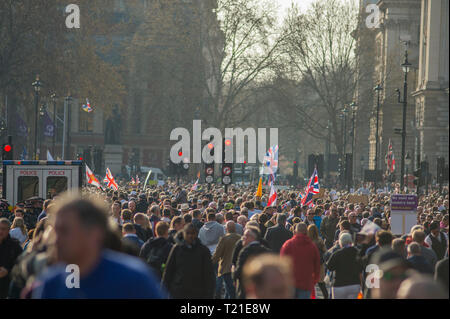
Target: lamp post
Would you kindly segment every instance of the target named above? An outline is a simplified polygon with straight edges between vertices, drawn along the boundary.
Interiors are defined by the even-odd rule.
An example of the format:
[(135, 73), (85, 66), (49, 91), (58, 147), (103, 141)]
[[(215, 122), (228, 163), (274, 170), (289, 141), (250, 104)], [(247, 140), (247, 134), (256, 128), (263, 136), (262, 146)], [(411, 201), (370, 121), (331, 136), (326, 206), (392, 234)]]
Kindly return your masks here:
[[(71, 145), (70, 138), (70, 103), (72, 99), (70, 92), (66, 98), (65, 97), (64, 113), (63, 130), (62, 157), (63, 159), (67, 159), (70, 155), (70, 143)], [(66, 143), (67, 141), (67, 145), (66, 147)]]
[(361, 173), (361, 182), (363, 185), (364, 181), (364, 163), (365, 159), (363, 155), (362, 155), (360, 159)]
[(330, 168), (330, 161), (331, 143), (331, 124), (330, 120), (328, 120), (326, 129), (328, 134), (327, 136), (326, 151), (325, 149), (326, 155), (326, 174), (327, 178), (329, 178)]
[(38, 107), (39, 101), (39, 93), (41, 89), (42, 84), (39, 79), (39, 75), (37, 75), (36, 78), (35, 82), (31, 83), (34, 88), (35, 92), (35, 130), (34, 149), (34, 159), (37, 160), (37, 156), (38, 152), (37, 150), (38, 132), (38, 121), (39, 105)]
[[(356, 113), (358, 109), (358, 107), (356, 103), (354, 102), (352, 102), (350, 106), (351, 106), (352, 114), (352, 144), (351, 148), (352, 160), (352, 178), (354, 175), (353, 172), (354, 172), (353, 167), (354, 167), (353, 162), (354, 164), (354, 150), (356, 138), (355, 133), (355, 125)], [(353, 177), (352, 180), (350, 183), (353, 184), (352, 181), (353, 181)], [(350, 186), (348, 187), (352, 186), (354, 185), (348, 185)]]
[(411, 157), (409, 153), (409, 151), (406, 155), (405, 159), (406, 169), (406, 184), (405, 189), (406, 187), (406, 193), (408, 193), (408, 188), (409, 180), (408, 171), (412, 161)]
[(57, 97), (56, 93), (51, 94), (51, 98), (53, 102), (53, 128), (54, 128), (53, 132), (52, 149), (52, 153), (55, 154), (56, 140), (56, 125), (57, 127), (56, 118), (56, 101)]
[(348, 186), (349, 186), (349, 184), (347, 178), (347, 163), (346, 159), (347, 133), (347, 128), (346, 124), (347, 120), (347, 113), (349, 112), (348, 107), (348, 105), (345, 105), (343, 111), (342, 109), (343, 119), (343, 140), (344, 138), (343, 145), (343, 159), (342, 161), (343, 165), (344, 177), (345, 185)]
[(376, 130), (375, 137), (376, 141), (375, 146), (376, 146), (375, 153), (375, 177), (376, 175), (375, 182), (375, 190), (377, 187), (377, 179), (378, 175), (377, 173), (378, 169), (379, 153), (379, 123), (380, 103), (380, 93), (383, 89), (381, 85), (379, 83), (374, 89), (377, 93), (377, 99), (376, 120)]
[[(47, 110), (45, 103), (44, 105), (43, 103), (39, 109), (39, 116), (42, 120), (43, 119), (45, 114)], [(39, 121), (39, 131), (38, 129), (39, 134), (43, 134), (44, 129), (43, 126), (43, 122), (41, 121)], [(39, 140), (39, 150), (43, 149), (42, 148), (42, 145), (43, 135)]]
[(405, 163), (405, 159), (406, 153), (405, 155), (406, 141), (406, 121), (407, 99), (407, 80), (408, 72), (410, 71), (411, 65), (408, 60), (408, 53), (405, 49), (405, 61), (401, 64), (404, 75), (404, 84), (403, 101), (401, 98), (399, 89), (396, 90), (398, 95), (398, 102), (403, 104), (402, 133), (401, 131), (402, 141), (401, 166), (401, 170), (400, 175), (401, 176), (400, 183), (401, 181), (400, 189), (404, 190), (404, 183)]

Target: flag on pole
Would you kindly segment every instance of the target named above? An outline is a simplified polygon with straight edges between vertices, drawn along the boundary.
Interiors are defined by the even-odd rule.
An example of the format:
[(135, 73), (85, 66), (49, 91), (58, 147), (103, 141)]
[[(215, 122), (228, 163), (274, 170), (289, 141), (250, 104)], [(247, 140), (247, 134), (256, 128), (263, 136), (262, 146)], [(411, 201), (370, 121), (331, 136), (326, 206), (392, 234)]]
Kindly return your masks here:
[(16, 121), (17, 135), (21, 137), (27, 137), (28, 135), (28, 127), (26, 123), (16, 111)]
[(278, 166), (278, 145), (274, 145), (276, 146), (271, 146), (264, 157), (265, 168), (266, 167), (267, 167), (269, 174), (269, 179), (273, 182), (275, 179)]
[(268, 207), (272, 207), (276, 206), (277, 200), (277, 194), (275, 189), (273, 183), (271, 185), (271, 189), (268, 202), (267, 205)]
[(23, 150), (20, 156), (20, 160), (26, 160), (28, 154), (27, 153), (26, 147), (24, 145)]
[(133, 177), (131, 177), (131, 184), (133, 185), (137, 184), (136, 183)]
[(106, 176), (104, 180), (105, 181), (106, 179), (107, 183), (107, 187), (110, 188), (111, 188), (117, 191), (118, 190), (118, 186), (114, 179), (114, 177), (108, 167), (106, 170)]
[(53, 137), (54, 133), (54, 128), (55, 128), (54, 124), (49, 115), (48, 112), (45, 112), (43, 120), (44, 124), (44, 133), (43, 131), (44, 136), (49, 137)]
[(193, 186), (192, 185), (191, 191), (193, 191), (197, 190), (200, 177), (200, 172), (198, 172), (197, 177), (197, 179)]
[(152, 170), (149, 170), (149, 171), (146, 177), (144, 184), (144, 192), (147, 186), (148, 182), (148, 181), (150, 177)]
[(95, 186), (98, 188), (103, 189), (103, 188), (98, 180), (87, 165), (86, 166), (86, 175), (87, 183), (91, 185)]
[(54, 159), (48, 149), (47, 152), (47, 160), (50, 161), (54, 161)]
[(260, 177), (258, 185), (257, 191), (255, 196), (258, 197), (262, 197), (262, 177)]
[(138, 186), (140, 183), (139, 177), (140, 176), (136, 175), (135, 181)]
[(84, 104), (83, 103), (82, 108), (84, 111), (89, 113), (93, 111), (93, 108), (92, 108), (88, 99), (86, 99), (86, 104)]
[(315, 168), (313, 174), (310, 179), (306, 188), (306, 190), (305, 194), (302, 199), (302, 205), (305, 206), (313, 206), (313, 195), (314, 195), (319, 193), (320, 189), (317, 172), (317, 168)]
[(387, 171), (387, 175), (388, 175), (392, 174), (395, 170), (395, 159), (393, 151), (393, 147), (390, 138), (389, 140), (388, 151), (386, 155)]

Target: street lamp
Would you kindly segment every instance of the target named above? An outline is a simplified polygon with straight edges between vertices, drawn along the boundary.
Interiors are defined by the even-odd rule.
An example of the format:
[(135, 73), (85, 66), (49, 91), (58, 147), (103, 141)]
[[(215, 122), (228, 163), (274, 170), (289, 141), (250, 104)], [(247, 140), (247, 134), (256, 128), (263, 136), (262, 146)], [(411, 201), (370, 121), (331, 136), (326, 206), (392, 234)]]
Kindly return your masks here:
[(379, 150), (379, 123), (380, 103), (380, 93), (383, 89), (381, 85), (379, 83), (374, 89), (377, 93), (377, 101), (376, 120), (376, 131), (375, 135), (376, 141), (375, 160), (375, 171), (379, 170), (378, 169), (378, 164), (379, 158), (378, 160)]
[(327, 129), (328, 136), (327, 134), (326, 156), (326, 174), (327, 178), (329, 178), (330, 168), (330, 162), (331, 144), (331, 122), (332, 121), (328, 120), (326, 129)]
[(34, 88), (35, 92), (35, 130), (34, 149), (34, 159), (37, 160), (37, 148), (38, 130), (38, 118), (39, 106), (38, 108), (39, 100), (39, 93), (41, 89), (42, 85), (42, 84), (39, 79), (39, 75), (37, 75), (36, 78), (35, 82), (31, 83)]
[[(352, 171), (352, 178), (353, 176), (353, 168), (354, 158), (354, 154), (355, 138), (356, 140), (355, 133), (355, 123), (356, 113), (358, 109), (358, 105), (354, 102), (353, 101), (350, 105), (352, 112), (352, 130), (351, 134), (352, 140), (351, 149), (352, 159), (351, 157), (352, 163), (352, 167), (351, 165)], [(351, 186), (354, 186), (352, 185), (353, 177), (349, 182), (348, 188), (350, 189)]]
[(408, 171), (412, 161), (411, 157), (409, 153), (409, 151), (406, 155), (405, 159), (406, 169), (406, 189), (408, 193), (408, 188), (409, 180)]
[(347, 164), (346, 160), (347, 132), (347, 128), (346, 124), (347, 120), (347, 113), (349, 112), (348, 105), (345, 105), (343, 111), (342, 109), (343, 119), (343, 140), (344, 138), (343, 145), (343, 161), (342, 159), (343, 167), (343, 171), (345, 172), (344, 177), (344, 179), (346, 186), (349, 186), (349, 184), (347, 180)]
[(55, 154), (56, 135), (56, 127), (57, 123), (56, 122), (56, 101), (57, 97), (56, 93), (51, 94), (51, 98), (53, 102), (53, 129), (54, 127), (53, 134), (52, 149), (52, 153)]
[(404, 183), (405, 163), (405, 159), (406, 137), (406, 121), (407, 99), (407, 75), (411, 68), (411, 65), (408, 60), (408, 53), (405, 49), (405, 61), (401, 64), (404, 74), (404, 84), (403, 101), (401, 98), (400, 90), (398, 89), (396, 90), (398, 95), (398, 102), (403, 104), (403, 108), (402, 131), (401, 133), (402, 137), (402, 142), (401, 165), (401, 169), (400, 176), (401, 176), (400, 183), (401, 181), (400, 189), (404, 189)]
[(360, 159), (361, 173), (361, 179), (363, 185), (364, 179), (364, 163), (365, 159), (363, 155), (362, 155)]

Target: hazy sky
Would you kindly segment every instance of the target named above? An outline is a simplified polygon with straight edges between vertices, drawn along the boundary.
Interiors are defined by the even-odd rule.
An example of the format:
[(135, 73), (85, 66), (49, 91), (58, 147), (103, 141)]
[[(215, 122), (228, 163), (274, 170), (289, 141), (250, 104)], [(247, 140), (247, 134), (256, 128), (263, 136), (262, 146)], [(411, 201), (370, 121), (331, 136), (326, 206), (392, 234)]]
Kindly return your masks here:
[(289, 8), (290, 7), (292, 2), (293, 2), (299, 5), (302, 10), (304, 10), (315, 0), (273, 0), (279, 4), (280, 9), (279, 13), (280, 17), (285, 15), (286, 13), (287, 8)]

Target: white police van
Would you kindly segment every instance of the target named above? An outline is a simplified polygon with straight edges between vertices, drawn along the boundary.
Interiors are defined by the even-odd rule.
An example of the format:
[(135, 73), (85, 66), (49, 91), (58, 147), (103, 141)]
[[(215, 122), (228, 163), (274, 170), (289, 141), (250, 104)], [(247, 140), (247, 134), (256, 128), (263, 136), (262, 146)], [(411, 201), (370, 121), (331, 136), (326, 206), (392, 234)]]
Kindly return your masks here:
[(18, 203), (33, 197), (37, 197), (46, 199), (68, 190), (79, 194), (83, 179), (83, 171), (84, 166), (82, 161), (44, 161), (22, 160), (8, 160), (3, 161), (2, 192), (2, 197), (7, 200), (10, 205), (15, 205)]

